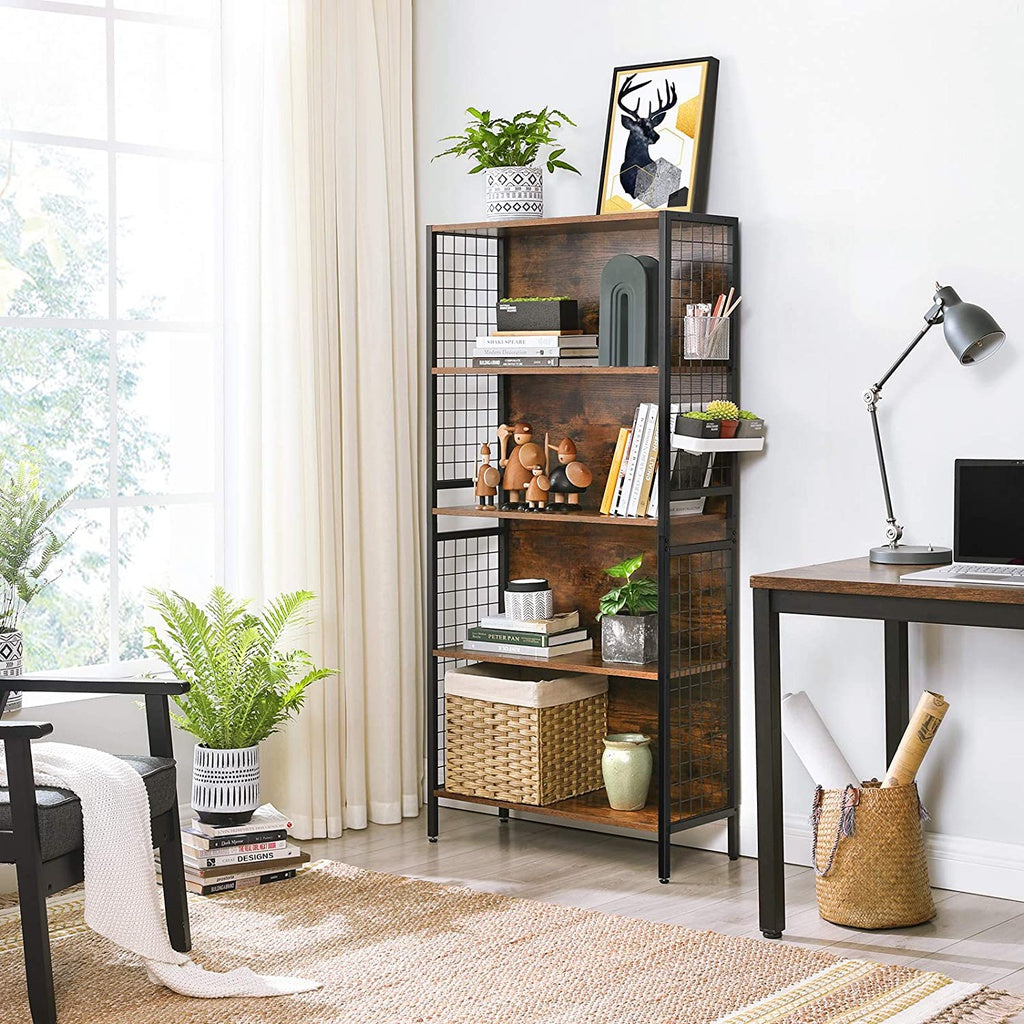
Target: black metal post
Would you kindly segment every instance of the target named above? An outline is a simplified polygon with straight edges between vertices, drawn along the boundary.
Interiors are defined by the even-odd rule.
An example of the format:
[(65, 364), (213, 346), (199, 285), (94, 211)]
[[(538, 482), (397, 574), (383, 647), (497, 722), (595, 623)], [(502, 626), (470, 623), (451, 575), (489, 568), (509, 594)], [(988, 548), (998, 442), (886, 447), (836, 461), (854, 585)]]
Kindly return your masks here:
[(427, 486), (427, 585), (425, 599), (426, 647), (426, 700), (425, 718), (427, 759), (426, 828), (428, 842), (436, 843), (439, 835), (437, 787), (438, 783), (438, 662), (433, 653), (438, 641), (437, 616), (437, 548), (438, 542), (437, 519), (432, 510), (437, 504), (437, 443), (436, 430), (437, 408), (437, 378), (433, 373), (437, 352), (437, 296), (436, 239), (429, 225), (426, 230), (427, 238), (427, 291), (429, 306), (427, 319), (429, 334), (427, 345), (427, 375), (430, 391), (427, 413), (426, 446)]
[(908, 623), (903, 621), (884, 620), (885, 719), (887, 763), (891, 762), (909, 721), (909, 662)]

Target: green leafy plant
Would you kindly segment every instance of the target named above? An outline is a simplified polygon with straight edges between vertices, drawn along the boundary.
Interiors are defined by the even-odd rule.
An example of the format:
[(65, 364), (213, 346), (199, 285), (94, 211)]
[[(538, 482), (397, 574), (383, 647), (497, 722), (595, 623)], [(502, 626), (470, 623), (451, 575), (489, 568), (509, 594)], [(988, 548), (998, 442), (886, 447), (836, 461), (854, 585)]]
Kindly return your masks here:
[(70, 538), (60, 538), (47, 523), (70, 498), (75, 490), (68, 490), (53, 501), (48, 501), (41, 492), (39, 470), (32, 462), (21, 460), (13, 475), (8, 476), (0, 456), (0, 632), (16, 631), (21, 610), (59, 575), (47, 576), (54, 559)]
[(441, 141), (450, 141), (456, 143), (432, 159), (437, 159), (446, 155), (469, 156), (477, 162), (469, 172), (474, 175), (488, 168), (511, 166), (529, 166), (534, 163), (542, 147), (551, 147), (545, 162), (550, 173), (559, 168), (579, 174), (577, 169), (563, 160), (564, 148), (558, 148), (553, 129), (575, 124), (566, 114), (554, 108), (546, 107), (538, 113), (527, 111), (520, 112), (510, 119), (492, 117), (491, 112), (470, 107), (466, 111), (473, 119), (466, 126), (461, 134), (444, 137)]
[(704, 411), (690, 411), (685, 413), (684, 412), (684, 417), (703, 421), (710, 421), (717, 418)]
[(741, 409), (738, 414), (738, 418), (742, 420), (756, 420), (762, 418), (749, 410), (743, 410)]
[(710, 419), (715, 420), (734, 420), (739, 418), (740, 411), (737, 405), (730, 401), (715, 400), (707, 404), (705, 411)]
[(632, 578), (642, 565), (643, 555), (639, 554), (603, 571), (608, 575), (617, 579), (626, 579), (624, 583), (602, 596), (599, 605), (598, 620), (605, 615), (627, 614), (632, 615), (640, 615), (657, 610), (658, 602), (657, 582), (647, 577), (636, 579)]
[(301, 709), (308, 686), (335, 673), (332, 669), (316, 668), (307, 652), (295, 648), (283, 653), (277, 648), (286, 632), (302, 624), (301, 609), (315, 598), (310, 591), (285, 592), (267, 603), (260, 616), (248, 611), (249, 601), (239, 600), (219, 586), (214, 588), (204, 608), (176, 592), (148, 591), (165, 627), (162, 636), (154, 626), (145, 626), (147, 652), (157, 657), (177, 679), (192, 683), (188, 693), (173, 698), (182, 714), (171, 714), (175, 723), (210, 748), (233, 749), (253, 746), (269, 736)]
[(549, 296), (547, 297), (526, 297), (502, 298), (498, 300), (502, 303), (516, 303), (566, 301), (569, 300), (570, 296)]

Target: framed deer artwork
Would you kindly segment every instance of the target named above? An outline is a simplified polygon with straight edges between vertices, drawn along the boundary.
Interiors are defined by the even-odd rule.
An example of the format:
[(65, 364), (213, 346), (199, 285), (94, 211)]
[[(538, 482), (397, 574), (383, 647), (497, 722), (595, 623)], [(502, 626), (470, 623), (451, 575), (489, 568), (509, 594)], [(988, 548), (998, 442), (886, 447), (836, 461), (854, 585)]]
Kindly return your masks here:
[(691, 212), (705, 212), (719, 62), (713, 56), (679, 61), (621, 67), (614, 69), (597, 210), (599, 214), (671, 208)]

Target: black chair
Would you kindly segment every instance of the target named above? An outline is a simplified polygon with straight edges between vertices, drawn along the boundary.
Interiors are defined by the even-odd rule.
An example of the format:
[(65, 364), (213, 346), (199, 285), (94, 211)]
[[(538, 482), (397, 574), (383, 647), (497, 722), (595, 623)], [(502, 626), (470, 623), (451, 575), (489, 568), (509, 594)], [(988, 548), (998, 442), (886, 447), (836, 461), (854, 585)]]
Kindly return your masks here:
[[(51, 723), (0, 722), (0, 739), (4, 744), (8, 774), (8, 788), (0, 788), (0, 862), (16, 865), (29, 1002), (33, 1024), (56, 1024), (57, 1018), (46, 910), (46, 897), (83, 881), (83, 845), (81, 807), (77, 797), (65, 790), (35, 786), (30, 741), (51, 734)], [(0, 680), (0, 685), (13, 685), (23, 692), (58, 692), (144, 695), (151, 755), (123, 757), (142, 775), (149, 796), (152, 819), (152, 844), (160, 850), (164, 899), (169, 939), (174, 949), (187, 953), (191, 945), (177, 804), (176, 777), (167, 695), (187, 692), (189, 683), (163, 680), (102, 680), (45, 678), (30, 675)], [(8, 691), (0, 690), (0, 713), (7, 702)]]

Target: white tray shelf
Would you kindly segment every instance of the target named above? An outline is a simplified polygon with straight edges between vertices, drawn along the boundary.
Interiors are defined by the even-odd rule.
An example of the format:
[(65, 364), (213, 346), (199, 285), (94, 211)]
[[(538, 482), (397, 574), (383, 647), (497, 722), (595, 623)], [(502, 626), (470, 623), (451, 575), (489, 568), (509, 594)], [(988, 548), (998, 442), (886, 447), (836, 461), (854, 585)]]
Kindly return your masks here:
[(672, 448), (695, 454), (729, 452), (760, 451), (764, 449), (765, 437), (749, 437), (722, 439), (713, 439), (697, 437), (675, 433), (672, 439)]

